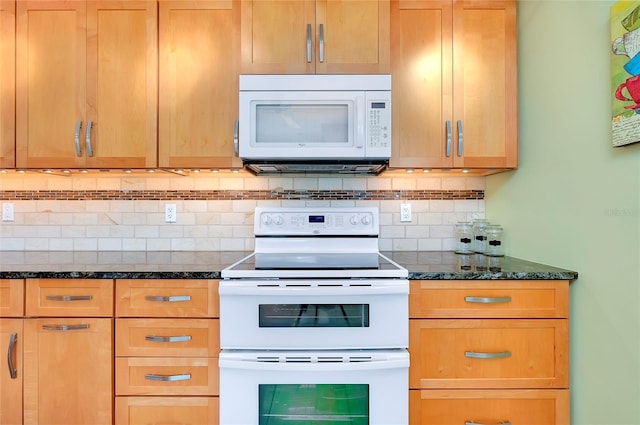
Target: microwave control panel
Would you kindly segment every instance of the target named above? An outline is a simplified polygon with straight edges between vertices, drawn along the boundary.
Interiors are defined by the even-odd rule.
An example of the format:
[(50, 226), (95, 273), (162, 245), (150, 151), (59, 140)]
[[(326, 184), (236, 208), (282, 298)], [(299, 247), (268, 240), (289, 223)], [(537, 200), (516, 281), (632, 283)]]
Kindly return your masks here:
[(382, 93), (368, 92), (366, 98), (367, 113), (366, 118), (367, 122), (366, 127), (366, 155), (370, 157), (389, 157), (391, 150), (391, 105), (390, 92)]

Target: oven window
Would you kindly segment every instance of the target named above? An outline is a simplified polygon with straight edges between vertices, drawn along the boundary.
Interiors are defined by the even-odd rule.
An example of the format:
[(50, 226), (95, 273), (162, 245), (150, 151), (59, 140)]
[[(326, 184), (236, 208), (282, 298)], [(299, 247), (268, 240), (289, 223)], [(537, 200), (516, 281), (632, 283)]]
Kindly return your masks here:
[(369, 327), (369, 304), (261, 304), (259, 307), (259, 327), (263, 328), (300, 327)]
[(306, 425), (310, 424), (319, 425), (369, 425), (369, 384), (260, 384), (259, 389), (259, 425)]

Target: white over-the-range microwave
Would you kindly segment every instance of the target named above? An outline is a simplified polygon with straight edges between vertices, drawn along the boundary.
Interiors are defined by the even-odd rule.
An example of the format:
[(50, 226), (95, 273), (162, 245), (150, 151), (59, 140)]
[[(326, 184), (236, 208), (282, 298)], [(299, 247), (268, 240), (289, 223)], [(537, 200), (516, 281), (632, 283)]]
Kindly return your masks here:
[(245, 166), (255, 173), (328, 173), (377, 174), (385, 168), (391, 155), (391, 75), (240, 75), (239, 122), (234, 140), (237, 144), (237, 151)]

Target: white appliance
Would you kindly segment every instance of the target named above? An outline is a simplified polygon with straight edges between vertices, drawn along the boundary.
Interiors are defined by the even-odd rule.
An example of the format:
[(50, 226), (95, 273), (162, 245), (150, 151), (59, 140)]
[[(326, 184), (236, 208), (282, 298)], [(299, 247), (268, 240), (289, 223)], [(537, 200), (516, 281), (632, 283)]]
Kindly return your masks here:
[(223, 270), (220, 285), (220, 424), (295, 424), (322, 423), (399, 425), (408, 423), (408, 298), (409, 286), (407, 270), (378, 252), (379, 218), (377, 208), (256, 208), (254, 220), (255, 252)]
[(240, 75), (239, 122), (234, 140), (237, 144), (237, 152), (247, 168), (255, 173), (322, 172), (377, 174), (385, 168), (391, 155), (391, 75)]

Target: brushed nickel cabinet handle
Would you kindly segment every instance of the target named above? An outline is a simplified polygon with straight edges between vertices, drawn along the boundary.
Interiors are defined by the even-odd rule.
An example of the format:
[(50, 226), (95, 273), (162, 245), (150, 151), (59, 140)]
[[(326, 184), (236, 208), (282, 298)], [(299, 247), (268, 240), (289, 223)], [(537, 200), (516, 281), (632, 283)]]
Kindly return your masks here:
[(50, 325), (44, 324), (46, 325), (42, 325), (42, 329), (46, 330), (59, 331), (71, 331), (76, 330), (89, 329), (91, 325), (87, 324), (83, 324), (65, 325)]
[(92, 300), (92, 296), (90, 295), (80, 295), (76, 296), (72, 295), (48, 295), (44, 298), (49, 301), (59, 301), (63, 302), (82, 301), (88, 301)]
[[(473, 421), (467, 421), (466, 420), (465, 425), (490, 425), (486, 422), (480, 423)], [(511, 425), (511, 422), (509, 421), (496, 421), (495, 424), (500, 425)]]
[(510, 296), (500, 297), (484, 297), (466, 296), (465, 298), (465, 302), (472, 303), (507, 303), (512, 301), (512, 298)]
[(91, 157), (93, 156), (93, 152), (91, 142), (91, 136), (92, 122), (90, 119), (87, 124), (86, 135), (86, 140), (87, 154), (90, 158)]
[(309, 64), (312, 60), (312, 25), (308, 23), (307, 28), (307, 61)]
[(191, 379), (191, 374), (164, 375), (150, 374), (145, 374), (145, 379), (153, 381), (162, 381), (166, 382), (173, 381), (182, 381)]
[(322, 64), (324, 61), (324, 33), (324, 25), (320, 23), (319, 30), (319, 36), (320, 40), (319, 51), (319, 60)]
[(10, 337), (7, 355), (8, 366), (9, 370), (9, 374), (11, 379), (17, 379), (17, 370), (13, 362), (13, 358), (15, 353), (15, 349), (17, 341), (17, 333), (11, 333)]
[(480, 352), (476, 352), (467, 351), (464, 356), (468, 358), (487, 359), (508, 358), (512, 356), (512, 353), (509, 351), (490, 353)]
[(464, 141), (463, 136), (463, 130), (462, 121), (458, 119), (457, 123), (458, 133), (458, 150), (457, 154), (459, 157), (463, 155), (463, 145)]
[(446, 120), (446, 157), (450, 157), (451, 156), (452, 142), (452, 135), (451, 124), (450, 120)]
[(237, 119), (234, 124), (234, 135), (233, 140), (234, 152), (236, 157), (239, 156), (239, 122)]
[(82, 120), (78, 120), (76, 123), (75, 133), (74, 134), (74, 138), (76, 153), (77, 157), (81, 157), (82, 153), (80, 143), (80, 132), (82, 124)]
[(147, 301), (160, 302), (177, 302), (188, 301), (192, 300), (190, 295), (184, 295), (182, 296), (145, 296), (145, 300)]
[(172, 336), (161, 336), (147, 335), (146, 337), (145, 335), (145, 340), (153, 342), (184, 342), (191, 341), (192, 337), (190, 335)]

